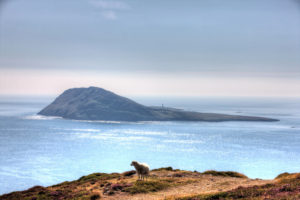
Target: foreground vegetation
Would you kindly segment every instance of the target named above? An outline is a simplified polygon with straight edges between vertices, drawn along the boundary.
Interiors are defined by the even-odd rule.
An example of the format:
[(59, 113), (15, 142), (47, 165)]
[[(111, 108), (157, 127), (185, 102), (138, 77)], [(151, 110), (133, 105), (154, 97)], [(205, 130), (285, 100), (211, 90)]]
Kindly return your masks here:
[(296, 200), (300, 199), (300, 173), (291, 174), (287, 173), (284, 173), (277, 176), (273, 184), (267, 184), (259, 186), (245, 187), (239, 187), (233, 190), (229, 191), (212, 194), (200, 195), (194, 195), (180, 198), (176, 198), (176, 200), (222, 200), (241, 199), (266, 200), (264, 199), (272, 200), (270, 199), (279, 200), (279, 199), (286, 200)]
[(65, 182), (49, 187), (36, 186), (24, 191), (18, 192), (14, 192), (0, 196), (0, 200), (60, 200), (67, 199), (78, 200), (115, 199), (131, 199), (135, 196), (135, 199), (161, 199), (184, 200), (243, 199), (300, 199), (300, 174), (291, 174), (285, 173), (280, 175), (275, 179), (271, 181), (249, 179), (244, 175), (236, 172), (226, 171), (221, 172), (211, 170), (201, 173), (181, 170), (170, 167), (156, 169), (151, 171), (150, 176), (147, 181), (138, 181), (134, 171), (130, 171), (122, 173), (114, 173), (110, 174), (102, 173), (95, 173), (82, 177), (75, 181)]
[(237, 172), (229, 171), (221, 171), (209, 170), (202, 173), (205, 174), (210, 174), (214, 176), (232, 177), (241, 178), (249, 178), (243, 174)]

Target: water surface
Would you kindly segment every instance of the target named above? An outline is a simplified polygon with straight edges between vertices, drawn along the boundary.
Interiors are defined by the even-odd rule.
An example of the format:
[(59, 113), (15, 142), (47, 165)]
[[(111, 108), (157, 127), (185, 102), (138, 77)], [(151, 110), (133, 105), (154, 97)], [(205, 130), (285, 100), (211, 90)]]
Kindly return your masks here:
[(211, 169), (220, 170), (229, 170), (241, 172), (252, 178), (261, 178), (270, 179), (283, 172), (300, 172), (300, 99), (240, 98), (133, 98), (137, 101), (147, 105), (156, 105), (173, 106), (188, 110), (269, 117), (280, 119), (280, 122), (140, 122), (136, 123), (116, 122), (98, 122), (67, 120), (51, 117), (45, 117), (34, 115), (54, 99), (48, 98), (0, 97), (0, 194), (18, 190), (22, 190), (35, 185), (47, 186), (68, 180), (73, 180), (93, 172), (121, 172), (132, 169), (129, 165), (132, 160), (136, 160), (148, 163), (153, 168), (168, 166), (181, 169), (202, 171)]

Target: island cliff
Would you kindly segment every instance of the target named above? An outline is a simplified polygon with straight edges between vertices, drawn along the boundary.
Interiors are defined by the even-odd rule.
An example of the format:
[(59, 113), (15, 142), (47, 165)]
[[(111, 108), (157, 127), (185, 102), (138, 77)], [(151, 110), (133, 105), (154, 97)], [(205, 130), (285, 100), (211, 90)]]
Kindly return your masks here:
[(213, 122), (226, 121), (279, 121), (275, 119), (261, 117), (247, 116), (221, 114), (193, 112), (173, 108), (151, 107), (142, 105), (131, 100), (101, 88), (93, 87), (87, 88), (74, 88), (66, 90), (49, 105), (38, 113), (39, 115), (50, 116), (59, 116), (67, 119), (86, 120), (97, 120), (120, 121), (209, 121)]

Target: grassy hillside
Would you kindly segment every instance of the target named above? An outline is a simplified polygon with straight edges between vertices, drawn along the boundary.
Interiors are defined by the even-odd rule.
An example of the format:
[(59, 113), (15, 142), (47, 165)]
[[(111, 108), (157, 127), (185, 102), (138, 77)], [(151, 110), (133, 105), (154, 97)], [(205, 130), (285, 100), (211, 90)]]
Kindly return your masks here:
[(172, 198), (178, 200), (215, 200), (220, 199), (224, 200), (239, 199), (245, 199), (266, 200), (264, 199), (272, 200), (270, 199), (278, 200), (282, 199), (283, 200), (300, 200), (300, 173), (291, 174), (285, 173), (280, 175), (275, 179), (273, 183), (258, 186), (244, 187), (239, 187), (230, 191), (214, 193), (215, 194), (208, 194), (192, 195), (184, 197), (178, 198)]
[(134, 170), (122, 173), (114, 173), (110, 174), (102, 173), (95, 173), (82, 177), (77, 180), (68, 182), (68, 181), (48, 187), (36, 186), (24, 191), (14, 192), (0, 196), (0, 200), (45, 200), (70, 199), (74, 200), (116, 199), (158, 199), (181, 200), (194, 200), (229, 199), (300, 199), (300, 174), (290, 174), (286, 173), (279, 175), (276, 179), (272, 180), (249, 179), (245, 175), (235, 172), (220, 172), (211, 170), (202, 173), (180, 170), (175, 170), (170, 167), (152, 170), (147, 181), (138, 181)]

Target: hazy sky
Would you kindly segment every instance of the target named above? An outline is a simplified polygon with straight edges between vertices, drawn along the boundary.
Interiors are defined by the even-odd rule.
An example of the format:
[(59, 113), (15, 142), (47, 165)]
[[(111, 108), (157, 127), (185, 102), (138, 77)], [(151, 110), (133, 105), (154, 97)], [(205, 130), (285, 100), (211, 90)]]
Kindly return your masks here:
[(93, 85), (105, 88), (124, 95), (174, 95), (199, 96), (203, 95), (238, 96), (300, 96), (300, 0), (132, 0), (0, 0), (0, 94), (57, 94), (68, 88)]

